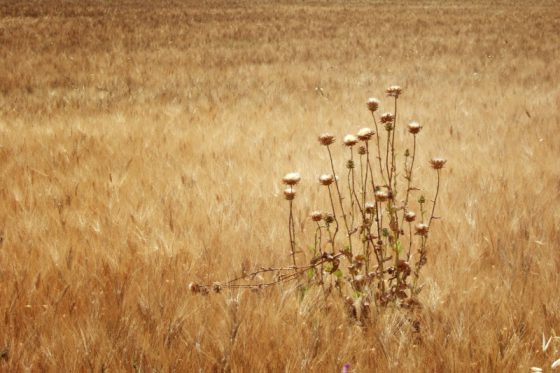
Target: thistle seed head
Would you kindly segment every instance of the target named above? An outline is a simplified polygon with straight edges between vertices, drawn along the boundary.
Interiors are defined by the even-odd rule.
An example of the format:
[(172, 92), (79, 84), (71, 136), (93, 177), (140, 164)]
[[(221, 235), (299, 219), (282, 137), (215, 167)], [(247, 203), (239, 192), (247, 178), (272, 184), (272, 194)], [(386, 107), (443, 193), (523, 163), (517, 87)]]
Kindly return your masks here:
[(447, 161), (443, 158), (437, 157), (431, 159), (430, 162), (432, 168), (437, 170), (442, 169)]
[(311, 219), (316, 222), (317, 222), (321, 221), (323, 217), (323, 213), (320, 211), (313, 211), (310, 215)]
[(380, 102), (377, 98), (371, 97), (370, 97), (367, 102), (367, 106), (369, 111), (373, 112), (377, 111), (379, 107)]
[(416, 214), (412, 211), (407, 211), (404, 216), (406, 221), (408, 222), (412, 222), (415, 221), (416, 217)]
[(388, 200), (389, 198), (389, 193), (386, 191), (382, 190), (378, 190), (374, 193), (376, 201), (380, 202), (384, 202)]
[(371, 202), (366, 202), (364, 208), (365, 212), (368, 213), (374, 213), (375, 209), (375, 203)]
[(386, 92), (389, 97), (393, 97), (398, 98), (402, 92), (402, 88), (400, 86), (396, 85), (393, 85), (386, 89)]
[(345, 136), (343, 140), (344, 144), (345, 145), (350, 147), (355, 145), (358, 141), (358, 139), (355, 135), (349, 134)]
[(387, 112), (383, 114), (382, 113), (381, 119), (381, 123), (385, 124), (388, 123), (392, 123), (394, 120), (394, 115), (391, 113)]
[(188, 286), (189, 290), (193, 293), (199, 293), (200, 291), (200, 286), (197, 284), (193, 282), (190, 282)]
[(292, 172), (285, 175), (282, 180), (284, 184), (292, 186), (298, 184), (301, 179), (301, 178), (300, 174), (296, 172)]
[(331, 185), (334, 181), (334, 176), (331, 174), (324, 174), (319, 177), (319, 181), (322, 185), (327, 186)]
[(296, 191), (292, 188), (291, 187), (284, 190), (284, 196), (286, 200), (290, 201), (294, 199), (296, 194)]
[(424, 224), (425, 223), (420, 223), (415, 226), (415, 230), (417, 235), (423, 236), (427, 236), (429, 229), (428, 225)]
[(422, 127), (418, 122), (414, 121), (408, 124), (408, 129), (409, 133), (414, 134), (414, 135), (419, 133), (421, 131)]
[(321, 145), (328, 146), (334, 143), (335, 142), (335, 138), (332, 134), (328, 133), (322, 133), (318, 138), (319, 141)]
[(326, 223), (330, 224), (330, 223), (334, 222), (334, 215), (332, 213), (328, 212), (327, 212), (323, 214), (323, 219)]
[(375, 131), (370, 128), (366, 128), (368, 127), (364, 128), (363, 128), (358, 131), (358, 139), (362, 141), (369, 141), (371, 138), (375, 133)]

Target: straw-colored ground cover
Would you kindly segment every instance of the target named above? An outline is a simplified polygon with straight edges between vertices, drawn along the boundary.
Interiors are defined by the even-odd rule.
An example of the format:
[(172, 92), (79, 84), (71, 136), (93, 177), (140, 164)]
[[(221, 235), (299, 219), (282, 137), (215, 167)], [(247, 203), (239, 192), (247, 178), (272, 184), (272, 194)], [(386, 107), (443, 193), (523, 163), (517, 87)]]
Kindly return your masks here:
[[(560, 6), (554, 2), (505, 2), (498, 4), (455, 2), (309, 2), (87, 1), (83, 2), (8, 0), (0, 4), (0, 371), (34, 371), (128, 371), (340, 371), (346, 362), (355, 371), (528, 371), (533, 366), (548, 368), (560, 355), (560, 341), (553, 341), (543, 353), (541, 339), (560, 334), (560, 162), (560, 46)], [(287, 212), (280, 178), (292, 169), (303, 175), (294, 204), (297, 243), (304, 247), (314, 238), (308, 214), (327, 202), (316, 180), (328, 161), (315, 137), (329, 130), (339, 138), (372, 120), (364, 102), (370, 95), (383, 99), (380, 107), (390, 109), (382, 91), (392, 83), (403, 86), (401, 119), (419, 121), (423, 127), (415, 172), (429, 192), (436, 186), (428, 159), (441, 155), (447, 159), (438, 208), (441, 219), (430, 233), (430, 254), (423, 273), (422, 309), (413, 314), (420, 326), (419, 333), (406, 325), (407, 313), (389, 311), (374, 315), (364, 327), (352, 322), (339, 301), (325, 307), (319, 292), (299, 299), (292, 283), (261, 292), (227, 291), (205, 297), (188, 293), (189, 281), (210, 283), (258, 266), (290, 265)], [(404, 128), (396, 137), (405, 140)]]

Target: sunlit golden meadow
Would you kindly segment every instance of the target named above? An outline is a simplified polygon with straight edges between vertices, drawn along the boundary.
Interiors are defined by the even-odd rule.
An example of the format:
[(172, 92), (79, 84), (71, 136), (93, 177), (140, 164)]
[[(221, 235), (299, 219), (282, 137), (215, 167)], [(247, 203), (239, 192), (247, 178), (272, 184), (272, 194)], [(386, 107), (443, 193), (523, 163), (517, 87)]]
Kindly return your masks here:
[[(117, 1), (7, 0), (0, 2), (0, 371), (340, 372), (347, 363), (351, 372), (530, 372), (532, 366), (547, 372), (560, 356), (560, 340), (552, 339), (545, 350), (542, 339), (560, 335), (560, 8), (558, 2), (369, 1)], [(338, 138), (332, 149), (343, 168), (343, 136), (372, 123), (365, 101), (372, 95), (381, 99), (381, 112), (392, 108), (384, 89), (393, 84), (402, 85), (399, 116), (403, 124), (416, 119), (422, 126), (415, 170), (430, 199), (436, 185), (428, 160), (437, 155), (445, 158), (436, 222), (430, 233), (428, 264), (423, 268), (422, 308), (413, 314), (391, 309), (374, 314), (365, 325), (351, 320), (340, 301), (325, 301), (320, 294), (300, 297), (293, 282), (261, 291), (229, 290), (206, 296), (189, 293), (188, 282), (210, 283), (231, 278), (250, 268), (291, 265), (288, 214), (281, 178), (293, 170), (303, 175), (293, 204), (299, 260), (310, 259), (306, 246), (314, 241), (310, 211), (326, 208), (327, 198), (316, 179), (328, 170), (328, 157), (316, 140), (326, 130)], [(419, 322), (419, 331), (409, 327), (407, 317)], [(397, 139), (409, 141), (402, 126)]]

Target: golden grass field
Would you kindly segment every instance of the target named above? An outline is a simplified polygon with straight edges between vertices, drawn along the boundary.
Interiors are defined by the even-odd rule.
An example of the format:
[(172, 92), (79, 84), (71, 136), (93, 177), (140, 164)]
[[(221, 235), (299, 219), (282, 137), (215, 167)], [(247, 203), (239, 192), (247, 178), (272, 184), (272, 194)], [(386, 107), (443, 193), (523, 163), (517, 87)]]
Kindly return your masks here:
[[(120, 1), (0, 1), (0, 371), (340, 372), (346, 362), (353, 372), (529, 372), (532, 366), (548, 371), (560, 354), (560, 340), (554, 340), (544, 352), (541, 338), (560, 335), (560, 5), (554, 1), (532, 2), (360, 2)], [(418, 120), (422, 125), (416, 171), (430, 198), (436, 183), (427, 161), (436, 154), (446, 157), (436, 223), (430, 237), (428, 262), (423, 271), (422, 307), (414, 316), (421, 323), (419, 333), (406, 326), (404, 312), (389, 310), (375, 314), (365, 326), (352, 321), (334, 298), (327, 307), (310, 293), (300, 301), (291, 282), (262, 292), (230, 291), (204, 296), (189, 293), (188, 283), (224, 280), (252, 267), (290, 264), (286, 201), (282, 197), (281, 176), (290, 171), (299, 171), (303, 178), (295, 202), (297, 243), (303, 247), (314, 238), (308, 212), (325, 206), (326, 198), (315, 180), (327, 168), (327, 157), (316, 141), (319, 133), (330, 130), (339, 140), (333, 149), (342, 155), (341, 137), (371, 122), (365, 99), (377, 95), (387, 107), (384, 89), (393, 83), (403, 86), (399, 115), (402, 121)]]

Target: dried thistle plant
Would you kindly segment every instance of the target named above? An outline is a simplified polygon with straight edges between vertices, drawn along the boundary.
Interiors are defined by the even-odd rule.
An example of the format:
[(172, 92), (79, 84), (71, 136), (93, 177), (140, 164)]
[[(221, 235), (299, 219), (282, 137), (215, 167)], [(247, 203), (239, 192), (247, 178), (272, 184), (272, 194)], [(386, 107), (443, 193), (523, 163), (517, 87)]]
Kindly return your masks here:
[[(428, 251), (427, 241), (433, 225), (440, 188), (440, 179), (446, 160), (438, 157), (430, 159), (430, 167), (436, 171), (437, 183), (430, 214), (427, 216), (427, 201), (422, 194), (417, 200), (417, 206), (413, 209), (411, 196), (421, 189), (415, 186), (414, 169), (417, 152), (417, 137), (423, 128), (417, 121), (412, 121), (403, 129), (411, 135), (412, 151), (405, 148), (403, 170), (399, 170), (397, 159), (399, 148), (395, 135), (398, 130), (398, 99), (404, 94), (400, 86), (390, 86), (386, 92), (393, 110), (375, 117), (382, 103), (376, 98), (368, 98), (366, 106), (371, 114), (375, 129), (365, 127), (343, 137), (343, 145), (346, 149), (347, 188), (342, 187), (343, 181), (336, 170), (332, 149), (337, 140), (333, 134), (323, 133), (318, 138), (319, 144), (327, 149), (329, 171), (318, 178), (319, 184), (325, 187), (330, 205), (323, 210), (315, 210), (309, 215), (316, 228), (310, 257), (305, 260), (307, 264), (297, 265), (295, 254), (303, 251), (298, 249), (295, 239), (293, 205), (296, 193), (295, 187), (301, 180), (299, 173), (289, 173), (281, 180), (286, 186), (284, 195), (289, 204), (288, 230), (293, 266), (261, 268), (224, 283), (209, 285), (191, 284), (191, 291), (205, 295), (211, 290), (229, 288), (247, 288), (260, 289), (293, 280), (305, 282), (305, 289), (320, 284), (326, 295), (339, 294), (354, 317), (361, 320), (367, 317), (372, 303), (378, 308), (392, 305), (409, 309), (420, 305), (417, 297), (421, 289), (420, 274), (422, 267), (427, 263)], [(254, 283), (255, 277), (269, 274), (271, 279)], [(378, 121), (384, 126), (384, 134), (379, 133)], [(408, 233), (404, 231), (405, 222), (408, 226)], [(344, 236), (337, 236), (341, 230)]]
[(293, 201), (295, 197), (296, 193), (294, 186), (298, 184), (301, 179), (300, 174), (296, 172), (292, 172), (285, 175), (282, 180), (284, 184), (288, 186), (284, 191), (285, 198), (289, 203), (289, 220), (288, 224), (289, 230), (289, 235), (291, 251), (291, 255), (294, 267), (298, 266), (297, 265), (295, 255), (296, 251), (295, 232), (295, 224), (293, 214)]

